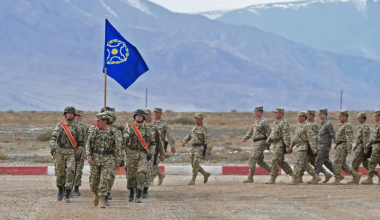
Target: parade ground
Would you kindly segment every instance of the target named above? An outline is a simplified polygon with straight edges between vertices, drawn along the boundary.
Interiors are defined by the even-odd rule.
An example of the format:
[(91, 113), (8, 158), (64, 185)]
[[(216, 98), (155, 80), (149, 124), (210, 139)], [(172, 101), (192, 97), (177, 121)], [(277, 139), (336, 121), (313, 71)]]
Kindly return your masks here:
[[(110, 201), (110, 206), (104, 209), (93, 205), (93, 195), (89, 188), (88, 175), (84, 175), (81, 190), (82, 196), (72, 198), (70, 204), (66, 204), (62, 201), (58, 202), (56, 196), (55, 177), (46, 175), (36, 176), (24, 176), (0, 175), (0, 219), (138, 219), (310, 219), (377, 219), (380, 214), (380, 192), (377, 185), (347, 185), (346, 181), (349, 177), (342, 181), (343, 185), (335, 186), (326, 184), (310, 185), (305, 183), (294, 186), (285, 185), (290, 181), (290, 176), (279, 176), (275, 185), (267, 185), (263, 183), (269, 179), (268, 175), (255, 176), (255, 184), (246, 184), (240, 183), (247, 177), (236, 175), (212, 175), (207, 184), (203, 184), (201, 174), (197, 179), (195, 186), (187, 186), (191, 176), (183, 175), (167, 175), (162, 186), (154, 185), (150, 187), (150, 197), (140, 204), (127, 202), (128, 192), (126, 188), (126, 178), (122, 175), (118, 175), (112, 191), (113, 200)], [(311, 176), (305, 176), (304, 181), (311, 180)], [(363, 175), (362, 180), (367, 177)]]

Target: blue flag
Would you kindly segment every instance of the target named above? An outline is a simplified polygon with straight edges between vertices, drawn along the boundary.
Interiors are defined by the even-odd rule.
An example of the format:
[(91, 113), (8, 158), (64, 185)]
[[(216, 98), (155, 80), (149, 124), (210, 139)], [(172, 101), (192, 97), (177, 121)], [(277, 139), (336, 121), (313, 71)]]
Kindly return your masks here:
[(107, 74), (115, 80), (125, 89), (126, 89), (136, 81), (138, 77), (144, 73), (149, 70), (149, 69), (136, 47), (135, 47), (123, 38), (123, 37), (110, 23), (106, 18), (105, 35), (104, 60), (104, 64), (103, 71), (104, 73), (104, 68), (107, 68)]

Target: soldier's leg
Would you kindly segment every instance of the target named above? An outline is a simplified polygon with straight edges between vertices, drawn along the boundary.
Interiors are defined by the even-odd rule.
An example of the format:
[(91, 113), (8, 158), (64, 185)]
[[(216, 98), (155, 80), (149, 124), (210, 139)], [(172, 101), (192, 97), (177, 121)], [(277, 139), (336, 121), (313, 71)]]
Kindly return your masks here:
[(75, 158), (75, 154), (68, 154), (70, 155), (65, 155), (66, 171), (66, 178), (65, 183), (66, 181), (65, 187), (66, 189), (70, 189), (70, 191), (73, 187), (74, 176), (75, 162), (76, 164)]
[(64, 159), (65, 159), (63, 154), (60, 154), (56, 153), (55, 156), (55, 170), (56, 182), (57, 186), (63, 186), (65, 183), (65, 178), (66, 174), (65, 167), (65, 163)]
[(115, 161), (113, 160), (106, 162), (101, 165), (100, 172), (99, 192), (99, 197), (101, 202), (103, 202), (102, 207), (109, 206), (108, 197), (108, 193), (109, 193), (114, 181), (115, 167)]
[(315, 159), (315, 164), (314, 168), (316, 173), (319, 174), (321, 171), (323, 167), (322, 167), (325, 161), (326, 153), (326, 151), (322, 150), (318, 150), (318, 153)]
[(129, 200), (129, 202), (133, 202), (135, 193), (135, 187), (137, 184), (136, 176), (137, 172), (137, 162), (138, 161), (127, 158), (126, 170), (127, 186), (128, 189), (130, 193), (128, 198)]
[(354, 157), (352, 161), (352, 169), (356, 171), (360, 170), (359, 169), (359, 167), (363, 160), (363, 151), (361, 149), (357, 149), (355, 152)]
[(90, 165), (90, 188), (92, 192), (93, 192), (95, 196), (93, 202), (94, 206), (97, 206), (99, 203), (99, 186), (101, 171), (101, 167), (94, 163)]
[[(81, 186), (83, 170), (84, 166), (84, 158), (82, 154), (80, 161), (77, 161), (77, 168), (75, 172), (74, 187), (74, 194), (75, 196), (79, 196), (82, 194), (79, 191), (79, 186)], [(83, 154), (83, 152), (81, 153)]]
[(259, 155), (256, 160), (257, 160), (257, 164), (261, 167), (270, 172), (271, 170), (271, 166), (264, 161), (264, 155), (262, 150), (260, 153), (260, 157)]
[(352, 169), (351, 167), (347, 165), (346, 161), (347, 155), (347, 150), (343, 150), (345, 151), (342, 153), (344, 153), (343, 157), (342, 170), (344, 170), (347, 174), (352, 175), (353, 170)]
[[(282, 153), (281, 162), (280, 160), (279, 166), (280, 166), (282, 170), (284, 170), (285, 173), (292, 176), (293, 175), (293, 171), (290, 166), (286, 161), (285, 163), (285, 157), (284, 153)], [(281, 150), (282, 152), (282, 149)]]
[(252, 155), (250, 156), (249, 161), (249, 167), (250, 167), (248, 179), (252, 179), (255, 171), (257, 159), (257, 153), (254, 151)]
[(277, 149), (275, 148), (273, 153), (271, 169), (270, 174), (271, 176), (276, 177), (278, 176), (278, 166), (279, 166), (281, 161), (283, 157), (283, 154), (282, 149)]
[(200, 166), (201, 159), (202, 157), (202, 153), (204, 152), (201, 152), (198, 150), (194, 152), (194, 157), (192, 163), (193, 170), (193, 174), (198, 172), (203, 174), (204, 173), (204, 169)]
[(334, 165), (333, 167), (334, 171), (334, 175), (337, 179), (338, 178), (340, 177), (343, 164), (344, 156), (344, 151), (346, 151), (346, 149), (338, 148), (337, 147), (336, 152), (334, 159)]

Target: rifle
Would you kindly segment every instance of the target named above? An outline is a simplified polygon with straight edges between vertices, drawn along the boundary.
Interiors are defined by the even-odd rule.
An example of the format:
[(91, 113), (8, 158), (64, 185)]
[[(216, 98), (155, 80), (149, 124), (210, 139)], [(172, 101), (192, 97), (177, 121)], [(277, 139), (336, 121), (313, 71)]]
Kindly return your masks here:
[(166, 153), (167, 151), (168, 145), (168, 141), (164, 140), (163, 142), (164, 144), (164, 149)]

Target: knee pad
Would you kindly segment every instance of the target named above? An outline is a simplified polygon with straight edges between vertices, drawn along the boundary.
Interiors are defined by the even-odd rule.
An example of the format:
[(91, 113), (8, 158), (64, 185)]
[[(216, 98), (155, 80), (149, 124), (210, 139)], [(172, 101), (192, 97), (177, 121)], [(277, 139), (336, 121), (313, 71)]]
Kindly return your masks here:
[(72, 182), (74, 179), (74, 174), (73, 170), (69, 170), (69, 168), (66, 172), (66, 179), (68, 182)]
[(140, 171), (139, 173), (138, 171), (137, 177), (139, 185), (140, 184), (144, 184), (146, 181), (146, 176), (144, 172)]
[(136, 183), (135, 180), (131, 179), (127, 179), (127, 186), (128, 188), (132, 188), (135, 187)]
[(65, 177), (63, 176), (56, 176), (56, 181), (57, 185), (61, 186), (65, 184)]

